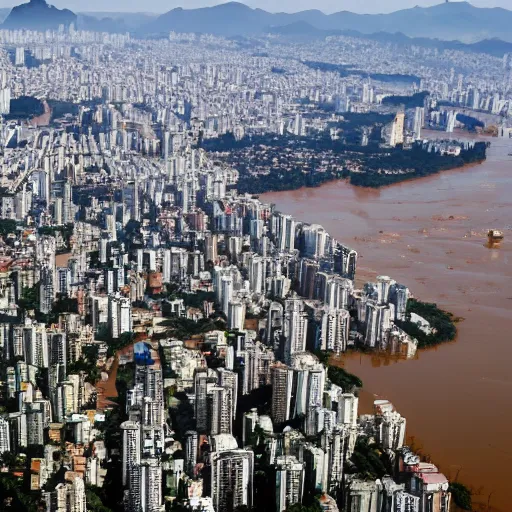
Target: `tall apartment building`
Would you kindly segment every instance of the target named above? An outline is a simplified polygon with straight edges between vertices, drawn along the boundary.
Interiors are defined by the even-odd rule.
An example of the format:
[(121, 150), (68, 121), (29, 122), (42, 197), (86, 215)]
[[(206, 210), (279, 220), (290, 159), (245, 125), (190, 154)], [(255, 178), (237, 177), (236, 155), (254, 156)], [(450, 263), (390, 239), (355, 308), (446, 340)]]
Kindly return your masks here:
[(128, 485), (129, 477), (132, 467), (140, 464), (141, 456), (141, 432), (139, 422), (127, 421), (121, 424), (121, 428), (123, 431), (123, 446), (122, 453), (123, 457), (122, 482), (123, 486)]
[(233, 393), (232, 389), (226, 386), (211, 386), (208, 390), (208, 413), (209, 435), (226, 434), (232, 434), (233, 412)]
[(185, 469), (188, 475), (192, 477), (194, 473), (195, 467), (197, 462), (198, 446), (198, 435), (196, 431), (187, 431), (185, 435), (186, 440), (185, 443)]
[(60, 483), (55, 487), (55, 490), (43, 493), (43, 500), (45, 504), (45, 512), (87, 512), (87, 508), (85, 486), (83, 479), (80, 477), (76, 476), (72, 482)]
[(145, 512), (150, 512), (157, 511), (162, 509), (162, 467), (159, 459), (154, 458), (142, 460), (142, 501), (141, 509)]
[(232, 398), (232, 416), (234, 420), (236, 417), (236, 411), (238, 396), (238, 373), (233, 372), (223, 368), (219, 368), (217, 371), (218, 378), (218, 382), (220, 386), (225, 386), (231, 390)]
[(293, 354), (303, 352), (306, 350), (306, 345), (308, 321), (308, 317), (304, 310), (304, 303), (302, 299), (288, 299), (285, 303), (284, 326), (284, 361), (288, 364), (290, 364)]
[(349, 340), (350, 324), (350, 313), (345, 309), (332, 309), (324, 311), (321, 322), (320, 337), (319, 344), (321, 349), (335, 352), (337, 354), (346, 351), (347, 345)]
[(281, 456), (276, 458), (276, 512), (283, 512), (288, 509), (291, 505), (302, 502), (304, 487), (304, 464), (300, 462), (293, 456)]
[(55, 272), (53, 268), (47, 264), (43, 264), (40, 273), (40, 283), (39, 287), (40, 295), (40, 311), (45, 314), (49, 314), (52, 309), (56, 294)]
[(8, 419), (0, 418), (0, 453), (10, 452), (11, 449), (9, 423)]
[(108, 322), (110, 335), (115, 339), (120, 337), (121, 334), (132, 331), (132, 320), (130, 299), (128, 297), (124, 297), (119, 294), (113, 294), (108, 296)]
[(194, 379), (195, 401), (194, 400), (195, 408), (196, 429), (200, 433), (206, 433), (208, 429), (208, 408), (207, 404), (208, 396), (207, 398), (208, 388), (208, 369), (199, 369), (195, 372)]
[(281, 363), (277, 363), (271, 367), (272, 398), (271, 413), (272, 420), (276, 424), (281, 424), (290, 419), (293, 379), (293, 371), (287, 366)]
[(66, 374), (67, 351), (67, 342), (65, 333), (48, 333), (49, 362), (49, 366), (57, 367), (58, 380), (61, 381), (65, 380), (67, 373)]
[(404, 130), (405, 112), (397, 112), (394, 120), (392, 125), (390, 139), (390, 146), (395, 147), (400, 144), (404, 144)]
[(245, 362), (242, 380), (242, 392), (244, 395), (262, 386), (271, 385), (271, 366), (274, 362), (274, 352), (270, 349), (259, 342), (254, 343), (256, 344), (247, 345), (242, 354)]
[(215, 512), (232, 512), (237, 508), (244, 505), (250, 509), (252, 507), (253, 495), (254, 452), (241, 449), (235, 449), (231, 450), (211, 452), (211, 493)]

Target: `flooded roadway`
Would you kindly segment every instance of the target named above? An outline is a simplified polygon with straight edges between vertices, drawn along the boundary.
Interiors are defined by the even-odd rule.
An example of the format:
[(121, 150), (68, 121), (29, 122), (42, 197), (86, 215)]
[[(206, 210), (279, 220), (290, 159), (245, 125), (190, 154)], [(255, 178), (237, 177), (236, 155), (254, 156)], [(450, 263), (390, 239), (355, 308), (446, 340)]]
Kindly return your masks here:
[[(512, 155), (512, 140), (494, 138), (485, 163), (375, 190), (353, 187), (344, 182), (333, 182), (318, 188), (261, 195), (263, 201), (275, 203), (280, 211), (292, 214), (299, 220), (322, 224), (333, 236), (359, 252), (358, 284), (381, 274), (389, 275), (409, 288), (414, 295), (423, 300), (435, 302), (465, 320), (459, 323), (457, 341), (421, 352), (415, 360), (398, 362), (369, 355), (353, 354), (344, 357), (344, 367), (362, 378), (364, 386), (361, 403), (362, 412), (369, 412), (373, 398), (387, 397), (407, 419), (408, 434), (414, 436), (414, 444), (431, 457), (447, 475), (473, 487), (476, 500), (484, 504), (483, 510), (510, 511), (509, 486), (512, 461), (512, 448), (509, 439), (512, 432), (512, 282)], [(486, 233), (489, 228), (504, 230), (505, 239), (499, 248), (489, 249), (486, 245)]]

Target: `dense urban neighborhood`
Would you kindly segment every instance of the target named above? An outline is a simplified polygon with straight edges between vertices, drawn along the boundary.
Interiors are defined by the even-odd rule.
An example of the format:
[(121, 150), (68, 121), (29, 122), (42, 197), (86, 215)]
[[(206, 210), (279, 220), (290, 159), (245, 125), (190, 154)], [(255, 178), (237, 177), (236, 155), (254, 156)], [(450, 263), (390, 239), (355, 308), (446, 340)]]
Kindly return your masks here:
[[(249, 511), (446, 512), (453, 509), (472, 510), (471, 492), (460, 480), (450, 479), (428, 458), (408, 442), (405, 419), (387, 398), (375, 398), (371, 415), (358, 409), (362, 381), (342, 367), (346, 351), (363, 351), (412, 360), (421, 349), (455, 339), (457, 318), (412, 294), (399, 275), (381, 275), (367, 284), (355, 279), (359, 255), (347, 241), (334, 239), (322, 226), (295, 218), (259, 197), (260, 193), (311, 187), (343, 178), (358, 187), (377, 187), (483, 162), (491, 142), (479, 140), (476, 134), (512, 137), (512, 53), (499, 56), (410, 42), (392, 43), (361, 35), (329, 34), (304, 41), (289, 34), (269, 33), (243, 38), (169, 30), (163, 38), (80, 29), (72, 12), (59, 11), (57, 27), (22, 29), (24, 10), (13, 11), (0, 32), (0, 510), (63, 512)], [(51, 18), (44, 0), (32, 0), (28, 5)]]

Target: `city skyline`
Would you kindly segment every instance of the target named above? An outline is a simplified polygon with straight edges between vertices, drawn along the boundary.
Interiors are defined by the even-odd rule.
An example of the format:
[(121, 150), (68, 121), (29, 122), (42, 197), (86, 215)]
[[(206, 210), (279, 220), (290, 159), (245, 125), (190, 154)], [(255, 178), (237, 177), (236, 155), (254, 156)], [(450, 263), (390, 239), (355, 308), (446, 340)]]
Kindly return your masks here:
[[(374, 16), (304, 12), (292, 15), (253, 11), (239, 4), (160, 17), (122, 14), (119, 20), (101, 20), (48, 6), (44, 0), (34, 0), (7, 13), (0, 40), (0, 510), (60, 512), (290, 512), (294, 510), (333, 512), (443, 512), (493, 506), (493, 512), (508, 512), (507, 472), (494, 472), (496, 452), (489, 439), (506, 439), (507, 413), (495, 405), (507, 401), (508, 359), (494, 350), (482, 350), (482, 342), (509, 351), (507, 319), (497, 328), (510, 295), (507, 263), (512, 257), (507, 214), (512, 208), (507, 162), (512, 162), (512, 11), (482, 11), (465, 4), (445, 4), (430, 10)], [(505, 39), (470, 44), (451, 40), (490, 33)], [(471, 350), (468, 323), (482, 324)], [(431, 39), (413, 39), (394, 33), (396, 28)], [(481, 414), (469, 416), (477, 397)], [(463, 187), (452, 184), (465, 175)], [(387, 29), (389, 34), (363, 33)]]
[[(322, 0), (318, 1), (308, 0), (286, 0), (277, 4), (271, 0), (243, 0), (242, 3), (252, 8), (258, 8), (273, 13), (283, 12), (292, 13), (307, 10), (319, 10), (327, 14), (343, 11), (348, 11), (360, 14), (383, 14), (405, 9), (420, 7), (425, 8), (444, 3), (438, 0), (392, 0), (384, 5), (378, 0), (369, 0), (363, 4), (356, 0)], [(192, 9), (216, 6), (227, 2), (215, 0), (173, 0), (169, 2), (162, 0), (151, 0), (142, 4), (135, 0), (116, 0), (110, 1), (107, 6), (102, 0), (91, 0), (85, 9), (83, 3), (78, 0), (55, 0), (47, 2), (61, 9), (66, 8), (78, 12), (109, 12), (113, 13), (122, 12), (139, 12), (158, 15), (179, 7), (186, 9)], [(512, 0), (472, 0), (469, 4), (481, 8), (503, 8), (512, 11)], [(10, 0), (1, 0), (0, 8), (11, 8), (24, 2), (14, 2)], [(451, 3), (455, 3), (464, 0), (451, 0)]]

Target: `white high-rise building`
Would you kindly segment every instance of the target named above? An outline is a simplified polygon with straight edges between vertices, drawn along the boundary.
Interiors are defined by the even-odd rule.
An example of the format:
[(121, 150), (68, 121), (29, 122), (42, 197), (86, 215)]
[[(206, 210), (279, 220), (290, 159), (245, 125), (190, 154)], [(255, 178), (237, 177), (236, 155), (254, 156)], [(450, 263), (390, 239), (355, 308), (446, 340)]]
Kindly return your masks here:
[(475, 88), (473, 91), (472, 108), (476, 110), (479, 109), (480, 105), (480, 92), (479, 90)]
[(338, 396), (338, 403), (337, 420), (338, 424), (353, 427), (355, 427), (357, 423), (358, 407), (358, 397), (351, 393), (344, 393)]
[(390, 277), (386, 276), (377, 276), (377, 305), (383, 305), (388, 304), (389, 300), (391, 287), (394, 282)]
[(85, 486), (83, 478), (79, 477), (75, 477), (71, 485), (71, 489), (69, 491), (69, 509), (68, 507), (69, 512), (87, 512)]
[(140, 464), (141, 456), (141, 431), (139, 422), (127, 421), (121, 424), (121, 428), (123, 431), (123, 448), (122, 452), (123, 456), (122, 485), (124, 486), (128, 485), (130, 472), (132, 467)]
[(288, 509), (291, 505), (302, 502), (304, 487), (304, 465), (297, 460), (295, 456), (281, 456), (276, 458), (276, 512), (283, 512)]
[(233, 279), (227, 276), (221, 278), (221, 285), (222, 307), (222, 311), (227, 315), (229, 312), (229, 303), (232, 302), (233, 296)]
[(217, 371), (218, 377), (218, 381), (219, 385), (227, 388), (231, 391), (232, 399), (232, 415), (233, 421), (236, 417), (236, 411), (238, 395), (238, 375), (236, 372), (230, 371), (224, 368), (218, 368)]
[(244, 327), (245, 319), (245, 304), (240, 301), (234, 301), (229, 303), (228, 308), (228, 312), (227, 316), (229, 329), (242, 331)]
[(322, 320), (319, 343), (322, 350), (327, 350), (332, 351), (338, 354), (345, 351), (349, 340), (350, 322), (350, 313), (344, 309), (325, 310), (322, 316)]
[(44, 414), (43, 410), (39, 409), (32, 409), (27, 412), (26, 416), (27, 432), (27, 439), (28, 445), (44, 445), (44, 435), (45, 421)]
[(10, 88), (4, 88), (0, 90), (0, 114), (4, 115), (5, 114), (9, 114), (10, 112), (11, 90)]
[(455, 111), (449, 111), (447, 115), (446, 128), (446, 132), (449, 133), (453, 133), (453, 132), (455, 128), (455, 124), (457, 116), (457, 112)]
[(52, 309), (56, 294), (55, 283), (55, 275), (54, 268), (47, 264), (43, 264), (41, 268), (40, 277), (40, 311), (45, 314), (49, 314)]
[(185, 435), (186, 440), (185, 447), (185, 469), (188, 475), (192, 477), (194, 475), (195, 467), (197, 463), (198, 445), (198, 435), (196, 431), (187, 431)]
[(0, 418), (0, 454), (11, 451), (10, 441), (9, 421), (3, 418)]
[(232, 434), (233, 406), (233, 393), (232, 389), (224, 386), (212, 386), (208, 391), (209, 413), (210, 435), (227, 434)]
[(33, 324), (31, 325), (25, 325), (23, 329), (23, 350), (25, 357), (25, 362), (29, 365), (39, 368), (48, 368), (48, 337), (44, 324)]
[(132, 331), (132, 324), (131, 305), (129, 297), (124, 297), (119, 294), (111, 294), (108, 299), (108, 310), (109, 316), (108, 318), (110, 335), (115, 339), (120, 337), (121, 334)]
[(72, 482), (68, 483), (59, 483), (55, 488), (55, 490), (43, 493), (43, 499), (45, 503), (45, 511), (50, 512), (87, 512), (87, 506), (84, 479), (79, 476), (75, 476)]
[(415, 111), (414, 120), (414, 126), (413, 131), (414, 135), (414, 139), (417, 140), (421, 139), (421, 132), (424, 124), (425, 110), (423, 107), (416, 107)]
[(194, 380), (195, 402), (194, 400), (195, 410), (196, 428), (199, 433), (206, 433), (208, 429), (208, 409), (207, 405), (208, 395), (208, 371), (205, 369), (199, 369), (195, 371)]
[(297, 112), (293, 125), (293, 131), (294, 135), (298, 136), (302, 136), (304, 132), (303, 120), (301, 114)]
[(246, 346), (243, 356), (244, 358), (243, 386), (242, 393), (247, 394), (261, 386), (270, 385), (271, 381), (271, 366), (274, 362), (275, 358), (273, 350), (258, 342), (253, 345)]
[(295, 246), (295, 235), (296, 223), (292, 216), (279, 213), (272, 218), (272, 233), (275, 235), (277, 247), (280, 251), (286, 251), (290, 252), (294, 250)]
[(213, 505), (216, 512), (232, 512), (239, 507), (245, 505), (250, 509), (252, 507), (253, 495), (254, 452), (241, 449), (231, 449), (233, 450), (217, 451), (211, 453), (211, 489)]
[(134, 510), (142, 512), (159, 512), (162, 508), (162, 465), (158, 458), (142, 459), (140, 467), (140, 501), (139, 506)]
[(366, 345), (372, 348), (383, 346), (392, 324), (391, 313), (392, 313), (391, 308), (387, 305), (378, 305), (373, 301), (369, 300), (366, 305), (366, 330), (365, 341)]
[(395, 409), (392, 403), (386, 400), (376, 400), (374, 403), (375, 414), (378, 431), (378, 440), (382, 445), (384, 449), (397, 450), (402, 448), (405, 439), (406, 427), (406, 418), (402, 417)]
[(317, 407), (322, 407), (324, 387), (325, 387), (325, 368), (311, 353), (298, 353), (292, 358), (293, 380), (294, 408), (291, 412), (294, 417), (307, 414), (308, 410)]
[(321, 448), (312, 444), (307, 443), (304, 447), (303, 457), (304, 461), (305, 485), (304, 483), (305, 490), (313, 493), (320, 492), (325, 492), (327, 488), (328, 475), (329, 469), (327, 465), (327, 459), (325, 451)]
[(326, 254), (326, 250), (330, 237), (326, 230), (321, 225), (315, 224), (310, 225), (303, 226), (304, 248), (304, 252), (307, 257), (312, 258), (321, 258)]
[[(327, 479), (328, 489), (329, 493), (337, 494), (343, 479), (343, 469), (345, 457), (346, 437), (347, 437), (346, 430), (336, 426), (331, 433), (325, 432), (322, 436), (322, 447), (326, 455), (328, 471)], [(351, 457), (350, 447), (347, 447), (346, 457)], [(353, 434), (355, 444), (355, 436), (356, 429), (349, 431)]]
[(271, 415), (274, 423), (279, 425), (290, 419), (291, 407), (291, 399), (293, 384), (293, 370), (281, 363), (277, 363), (271, 367), (272, 398)]
[(390, 140), (390, 146), (395, 147), (400, 144), (403, 144), (404, 140), (404, 126), (405, 116), (404, 112), (398, 112), (396, 115), (394, 120), (392, 124)]
[(249, 278), (250, 288), (252, 292), (259, 294), (263, 293), (264, 287), (264, 262), (262, 257), (255, 255), (251, 255), (248, 262), (249, 270)]
[(287, 299), (285, 305), (284, 332), (285, 341), (284, 350), (284, 359), (287, 364), (290, 364), (293, 355), (297, 353), (304, 352), (306, 348), (308, 317), (304, 311), (304, 303), (302, 299)]
[(15, 65), (18, 66), (24, 66), (25, 64), (25, 48), (23, 47), (17, 47), (15, 51)]

